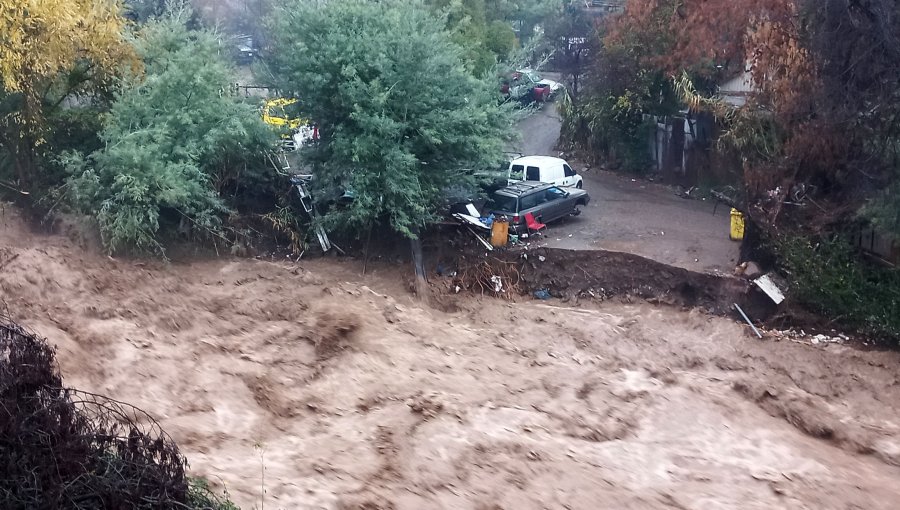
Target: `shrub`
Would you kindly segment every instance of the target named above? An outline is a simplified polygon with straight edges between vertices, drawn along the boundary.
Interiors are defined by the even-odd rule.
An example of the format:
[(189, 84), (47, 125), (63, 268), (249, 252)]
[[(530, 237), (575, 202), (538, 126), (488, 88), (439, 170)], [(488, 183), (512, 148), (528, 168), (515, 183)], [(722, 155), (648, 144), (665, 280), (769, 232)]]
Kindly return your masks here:
[(262, 153), (268, 149), (274, 135), (263, 123), (254, 108), (223, 92), (228, 89), (229, 75), (215, 34), (207, 31), (190, 31), (178, 15), (149, 23), (141, 29), (135, 45), (144, 63), (145, 74), (124, 81), (100, 134), (103, 147), (87, 156), (76, 153), (67, 157), (67, 167), (72, 172), (70, 197), (74, 205), (97, 220), (105, 246), (111, 251), (129, 248), (142, 252), (163, 252), (158, 234), (187, 222), (201, 232), (216, 232), (228, 207), (219, 192), (238, 189), (234, 182), (241, 178), (244, 190), (266, 184)]
[(783, 236), (775, 243), (784, 271), (790, 275), (791, 291), (794, 297), (814, 311), (832, 319), (834, 323), (849, 326), (867, 334), (889, 338), (896, 342), (900, 337), (900, 316), (897, 312), (900, 307), (900, 271), (893, 268), (876, 267), (867, 263), (844, 237), (835, 236), (816, 239), (797, 236)]
[(0, 317), (0, 464), (0, 508), (7, 510), (51, 508), (132, 508), (148, 509), (181, 508), (233, 510), (237, 508), (212, 494), (204, 483), (193, 482), (186, 476), (186, 461), (170, 437), (164, 433), (153, 419), (137, 408), (97, 395), (65, 388), (55, 360), (54, 350), (45, 340), (25, 330), (5, 317)]
[(569, 148), (582, 151), (591, 159), (605, 161), (633, 173), (643, 173), (653, 164), (648, 144), (654, 128), (653, 121), (645, 120), (643, 114), (634, 108), (632, 102), (633, 97), (630, 92), (620, 97), (606, 96), (602, 95), (583, 97), (581, 102), (575, 104), (567, 94), (561, 99), (559, 109), (562, 120), (561, 137)]

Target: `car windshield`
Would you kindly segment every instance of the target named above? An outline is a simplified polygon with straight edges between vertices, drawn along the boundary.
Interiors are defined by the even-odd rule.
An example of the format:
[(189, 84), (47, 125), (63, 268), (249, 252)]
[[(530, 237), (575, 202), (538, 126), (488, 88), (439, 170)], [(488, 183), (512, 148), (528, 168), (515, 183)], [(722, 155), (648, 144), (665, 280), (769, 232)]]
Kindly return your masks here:
[(516, 197), (498, 194), (496, 192), (492, 197), (489, 203), (489, 210), (494, 211), (516, 213), (517, 211), (517, 201)]

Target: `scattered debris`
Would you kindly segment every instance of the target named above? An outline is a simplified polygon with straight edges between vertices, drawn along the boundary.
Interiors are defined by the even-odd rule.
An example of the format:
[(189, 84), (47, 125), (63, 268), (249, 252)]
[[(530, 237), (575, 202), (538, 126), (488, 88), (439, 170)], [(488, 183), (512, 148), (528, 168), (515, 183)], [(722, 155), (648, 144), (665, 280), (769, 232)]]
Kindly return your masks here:
[(799, 343), (810, 344), (812, 345), (843, 344), (850, 341), (850, 337), (841, 333), (837, 333), (833, 336), (822, 334), (811, 335), (802, 330), (798, 331), (793, 329), (783, 330), (773, 329), (766, 331), (767, 336), (779, 339), (784, 339)]
[(551, 295), (547, 289), (538, 289), (540, 290), (536, 290), (533, 294), (535, 298), (542, 300), (546, 300), (551, 298)]
[(737, 266), (734, 271), (735, 276), (743, 276), (748, 279), (753, 279), (758, 277), (762, 275), (762, 271), (757, 263), (750, 261), (746, 261)]
[[(301, 204), (305, 211), (314, 221), (314, 229), (318, 240), (323, 251), (326, 252), (333, 246), (321, 224), (317, 221), (318, 215), (314, 208), (308, 186), (312, 179), (313, 175), (301, 174), (291, 176), (291, 181), (298, 191)], [(341, 249), (335, 246), (341, 253), (345, 253)]]
[(471, 228), (467, 226), (467, 228), (484, 247), (486, 249), (489, 251), (493, 251), (493, 246), (480, 235)]
[(756, 285), (768, 296), (769, 296), (776, 305), (782, 303), (785, 298), (784, 294), (768, 274), (753, 280)]

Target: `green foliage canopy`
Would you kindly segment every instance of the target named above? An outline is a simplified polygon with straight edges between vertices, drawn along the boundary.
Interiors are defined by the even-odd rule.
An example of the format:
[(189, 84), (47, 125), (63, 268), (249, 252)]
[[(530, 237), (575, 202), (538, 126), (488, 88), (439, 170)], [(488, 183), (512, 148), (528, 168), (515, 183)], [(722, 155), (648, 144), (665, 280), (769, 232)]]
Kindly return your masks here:
[(446, 21), (446, 29), (450, 32), (454, 42), (464, 49), (464, 58), (469, 67), (477, 76), (489, 72), (495, 63), (509, 58), (517, 43), (516, 36), (511, 23), (501, 20), (491, 20), (487, 11), (485, 0), (426, 0), (425, 4)]
[(490, 20), (500, 20), (512, 23), (518, 29), (520, 39), (524, 42), (528, 41), (534, 34), (535, 28), (543, 23), (555, 13), (559, 13), (563, 5), (563, 0), (485, 0), (486, 11)]
[(384, 220), (396, 231), (410, 238), (435, 217), (445, 189), (453, 185), (472, 184), (474, 171), (499, 165), (505, 141), (512, 131), (511, 118), (498, 103), (498, 92), (494, 79), (478, 79), (466, 71), (461, 50), (441, 24), (421, 2), (344, 0), (330, 1), (323, 5), (316, 1), (295, 0), (282, 7), (271, 20), (275, 55), (270, 65), (281, 80), (280, 88), (300, 98), (302, 113), (318, 126), (321, 139), (308, 155), (315, 166), (317, 189), (352, 189), (355, 198), (346, 209), (331, 208), (325, 219), (330, 225), (358, 231)]
[(253, 163), (270, 145), (274, 136), (261, 120), (254, 108), (226, 94), (230, 77), (215, 34), (207, 31), (191, 31), (186, 28), (181, 15), (150, 22), (141, 30), (134, 44), (145, 68), (145, 74), (124, 80), (100, 134), (104, 147), (88, 155), (71, 154), (66, 163), (72, 174), (70, 181), (72, 202), (77, 208), (97, 218), (105, 247), (112, 251), (130, 247), (143, 252), (162, 252), (159, 231), (187, 219), (207, 231), (213, 231), (220, 225), (220, 215), (228, 209), (217, 191), (223, 188), (231, 173), (222, 170)]
[(852, 243), (840, 236), (834, 236), (818, 238), (791, 235), (781, 237), (774, 242), (782, 265), (782, 270), (791, 277), (792, 295), (817, 313), (834, 318), (835, 322), (853, 327), (867, 334), (882, 338), (900, 339), (900, 316), (896, 312), (900, 306), (900, 269), (873, 266), (860, 258)]

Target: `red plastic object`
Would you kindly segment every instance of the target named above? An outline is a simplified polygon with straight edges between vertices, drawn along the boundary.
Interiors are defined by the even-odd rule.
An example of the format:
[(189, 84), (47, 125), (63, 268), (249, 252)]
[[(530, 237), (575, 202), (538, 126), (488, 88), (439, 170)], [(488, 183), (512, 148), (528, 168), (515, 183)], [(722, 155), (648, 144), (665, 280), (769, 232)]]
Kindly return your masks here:
[(546, 228), (546, 225), (537, 221), (532, 213), (526, 213), (525, 218), (528, 230), (537, 232), (541, 230)]

